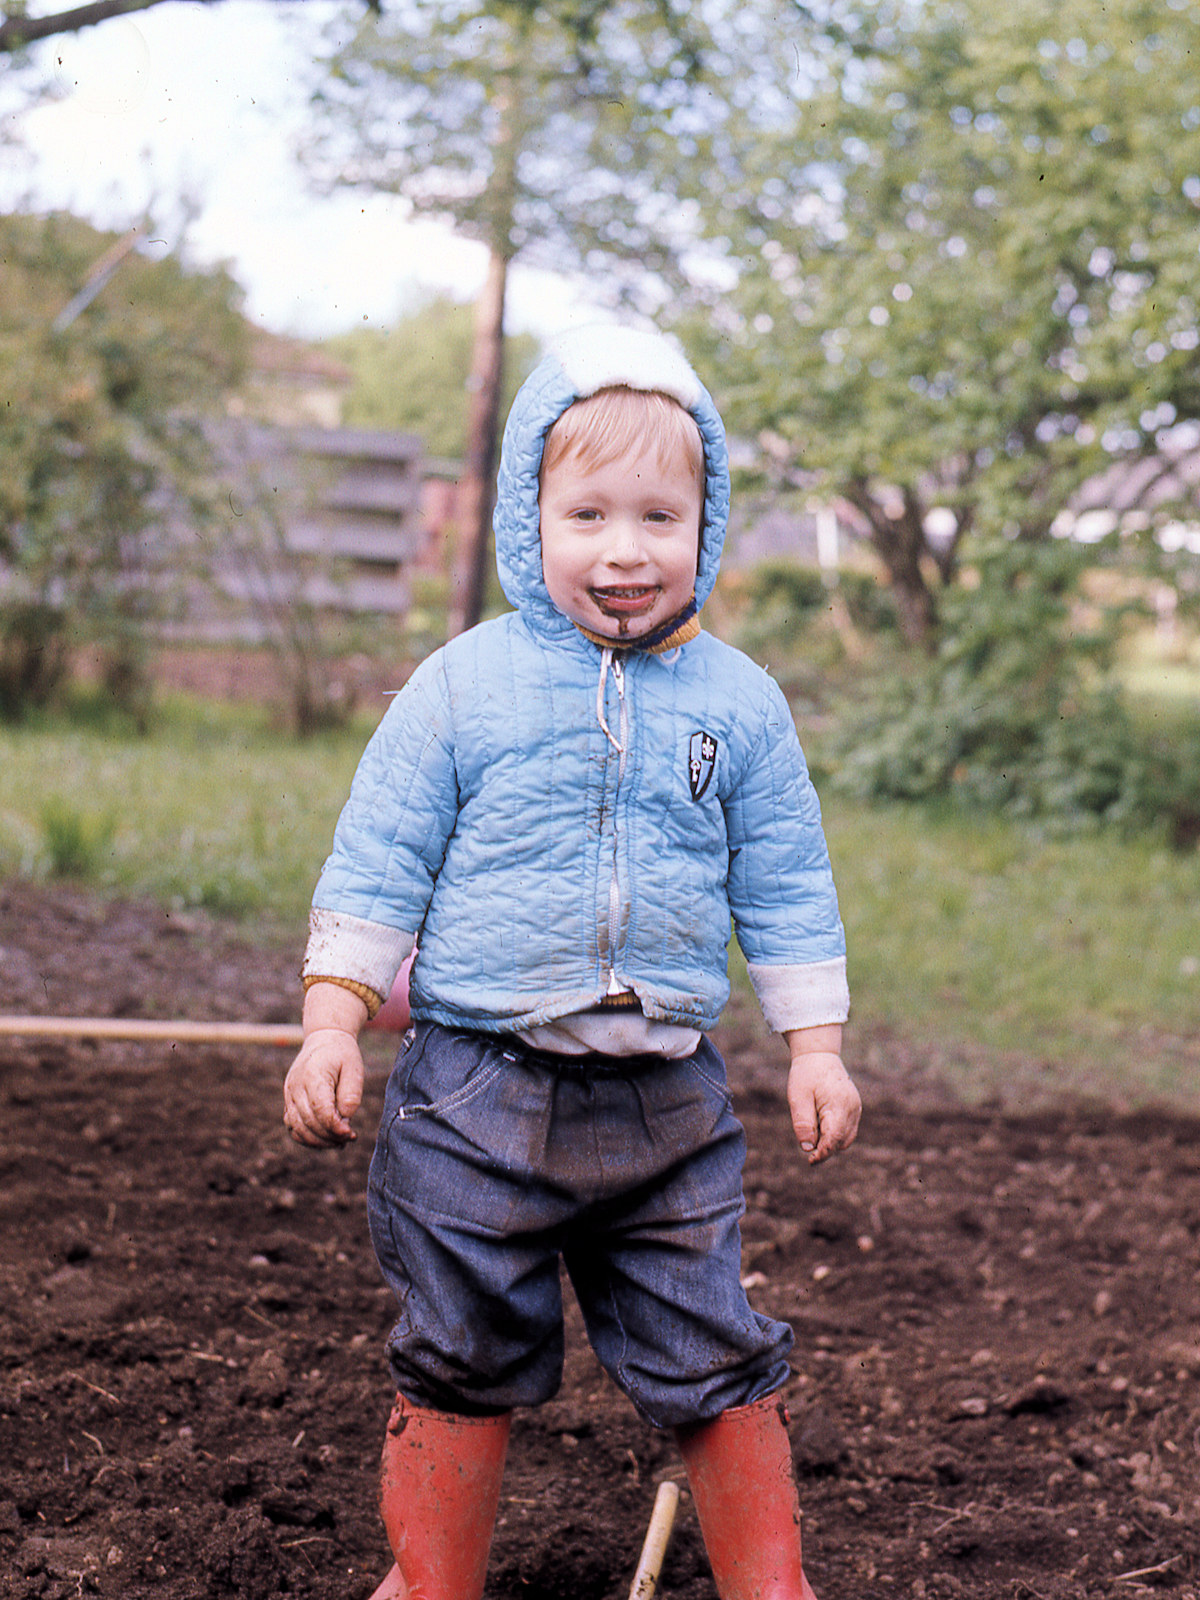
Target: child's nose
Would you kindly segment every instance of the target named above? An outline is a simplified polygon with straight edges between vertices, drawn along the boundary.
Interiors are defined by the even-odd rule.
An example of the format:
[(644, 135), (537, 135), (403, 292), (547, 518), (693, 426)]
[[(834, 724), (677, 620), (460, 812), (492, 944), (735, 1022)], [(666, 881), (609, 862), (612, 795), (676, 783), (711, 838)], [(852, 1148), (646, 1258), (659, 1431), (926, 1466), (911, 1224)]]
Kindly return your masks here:
[(637, 524), (631, 521), (622, 521), (613, 528), (608, 551), (608, 560), (616, 565), (627, 566), (640, 564), (644, 559), (645, 551), (640, 529)]

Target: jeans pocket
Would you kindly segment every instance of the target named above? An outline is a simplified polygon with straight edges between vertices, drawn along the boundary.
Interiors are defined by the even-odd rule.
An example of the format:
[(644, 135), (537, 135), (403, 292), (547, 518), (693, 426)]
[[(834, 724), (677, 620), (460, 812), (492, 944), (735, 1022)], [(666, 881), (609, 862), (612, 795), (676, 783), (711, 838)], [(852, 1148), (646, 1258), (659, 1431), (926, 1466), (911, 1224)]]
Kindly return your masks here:
[(703, 1040), (694, 1054), (683, 1063), (694, 1078), (698, 1079), (706, 1091), (721, 1103), (722, 1109), (732, 1104), (724, 1063), (719, 1054)]
[(458, 1033), (426, 1024), (418, 1029), (412, 1045), (397, 1065), (394, 1097), (390, 1094), (388, 1110), (396, 1120), (405, 1121), (420, 1117), (443, 1118), (473, 1100), (493, 1083), (505, 1065), (505, 1058), (489, 1039)]
[(435, 1100), (402, 1104), (397, 1108), (396, 1117), (401, 1121), (419, 1117), (426, 1117), (445, 1120), (455, 1112), (468, 1104), (477, 1096), (485, 1092), (496, 1079), (502, 1069), (502, 1062), (497, 1060), (480, 1065), (468, 1078), (454, 1089)]

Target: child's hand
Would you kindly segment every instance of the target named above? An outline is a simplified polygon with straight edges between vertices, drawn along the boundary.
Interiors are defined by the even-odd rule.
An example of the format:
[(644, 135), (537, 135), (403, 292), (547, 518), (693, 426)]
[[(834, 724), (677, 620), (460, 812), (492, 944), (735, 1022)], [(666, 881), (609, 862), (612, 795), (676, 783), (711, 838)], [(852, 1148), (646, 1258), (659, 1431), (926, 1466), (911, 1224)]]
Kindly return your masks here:
[(296, 1142), (312, 1147), (342, 1144), (356, 1137), (349, 1123), (362, 1100), (364, 1069), (356, 1037), (367, 1017), (367, 1007), (356, 994), (332, 982), (317, 982), (308, 989), (304, 1005), (305, 1040), (284, 1081), (285, 1123)]
[(363, 1062), (355, 1036), (342, 1029), (328, 1026), (309, 1033), (284, 1082), (285, 1123), (296, 1142), (312, 1147), (342, 1144), (357, 1137), (349, 1122), (361, 1103), (363, 1086)]
[(862, 1108), (859, 1094), (836, 1051), (807, 1051), (793, 1054), (788, 1081), (788, 1099), (794, 1133), (810, 1164), (816, 1164), (849, 1147), (856, 1137)]

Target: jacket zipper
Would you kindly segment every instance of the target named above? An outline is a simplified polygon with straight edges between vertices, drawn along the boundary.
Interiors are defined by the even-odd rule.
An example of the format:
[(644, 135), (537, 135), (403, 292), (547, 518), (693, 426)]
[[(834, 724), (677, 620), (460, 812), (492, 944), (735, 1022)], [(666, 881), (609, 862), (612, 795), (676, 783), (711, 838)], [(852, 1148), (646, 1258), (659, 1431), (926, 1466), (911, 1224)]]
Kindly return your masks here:
[(613, 677), (617, 687), (619, 711), (617, 750), (618, 754), (617, 782), (613, 796), (612, 866), (609, 886), (608, 931), (609, 980), (606, 992), (610, 995), (621, 993), (622, 987), (617, 980), (615, 972), (615, 956), (620, 924), (620, 895), (618, 875), (618, 847), (619, 843), (617, 809), (620, 787), (625, 771), (629, 739), (629, 716), (625, 693), (624, 667), (620, 657), (613, 656), (611, 665)]

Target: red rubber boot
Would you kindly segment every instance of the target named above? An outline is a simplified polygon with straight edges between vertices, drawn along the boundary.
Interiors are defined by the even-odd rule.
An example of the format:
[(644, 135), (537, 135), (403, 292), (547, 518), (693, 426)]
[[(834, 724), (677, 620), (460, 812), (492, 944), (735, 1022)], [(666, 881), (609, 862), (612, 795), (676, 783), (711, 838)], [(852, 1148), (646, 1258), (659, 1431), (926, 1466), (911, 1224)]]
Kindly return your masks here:
[(507, 1414), (494, 1417), (465, 1417), (416, 1407), (398, 1395), (389, 1420), (383, 1453), (380, 1499), (382, 1516), (396, 1563), (370, 1600), (481, 1600), (498, 1503), (511, 1419)]
[(817, 1600), (802, 1569), (800, 1510), (784, 1407), (774, 1395), (747, 1406), (728, 1410), (713, 1420), (676, 1431), (720, 1600)]

